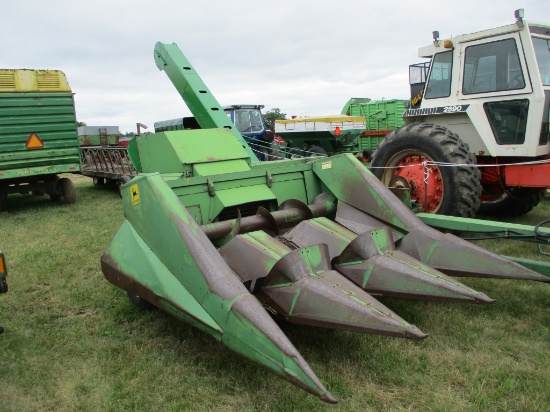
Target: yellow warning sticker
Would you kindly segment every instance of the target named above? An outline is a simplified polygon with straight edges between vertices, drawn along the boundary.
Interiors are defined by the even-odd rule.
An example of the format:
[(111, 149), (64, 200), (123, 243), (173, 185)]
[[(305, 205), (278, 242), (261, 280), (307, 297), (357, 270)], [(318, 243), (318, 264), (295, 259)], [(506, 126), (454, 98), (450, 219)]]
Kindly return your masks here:
[(130, 188), (131, 197), (132, 205), (136, 205), (139, 204), (140, 200), (139, 193), (138, 184), (133, 184)]

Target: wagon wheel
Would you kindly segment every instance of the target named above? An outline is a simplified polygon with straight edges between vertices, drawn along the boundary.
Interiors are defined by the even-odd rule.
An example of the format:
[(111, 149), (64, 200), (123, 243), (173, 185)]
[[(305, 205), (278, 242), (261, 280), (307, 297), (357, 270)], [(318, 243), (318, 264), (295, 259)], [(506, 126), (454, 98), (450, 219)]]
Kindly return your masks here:
[(68, 178), (61, 178), (58, 182), (58, 184), (61, 189), (61, 195), (60, 199), (63, 203), (68, 204), (72, 204), (76, 202), (76, 191), (73, 182)]
[(131, 181), (131, 177), (124, 175), (122, 176), (121, 176), (117, 184), (118, 186), (118, 192), (120, 197), (122, 198), (122, 189), (123, 185)]
[(102, 177), (93, 177), (93, 185), (96, 186), (101, 186), (105, 185), (105, 179)]
[(479, 207), (481, 190), (480, 173), (477, 167), (469, 167), (476, 165), (476, 159), (469, 151), (469, 147), (454, 133), (443, 127), (431, 124), (412, 124), (400, 128), (389, 134), (379, 145), (374, 154), (371, 164), (371, 171), (388, 187), (392, 181), (407, 182), (411, 192), (411, 199), (421, 205), (424, 212), (465, 217), (473, 217)]

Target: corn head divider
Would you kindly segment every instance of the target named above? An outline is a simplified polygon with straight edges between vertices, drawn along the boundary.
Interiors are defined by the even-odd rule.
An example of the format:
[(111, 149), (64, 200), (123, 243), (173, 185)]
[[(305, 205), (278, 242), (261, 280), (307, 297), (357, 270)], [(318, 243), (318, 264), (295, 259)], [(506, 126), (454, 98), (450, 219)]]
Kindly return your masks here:
[(379, 302), (373, 295), (489, 304), (493, 299), (464, 285), (447, 275), (511, 278), (549, 282), (549, 278), (452, 235), (444, 234), (426, 225), (351, 155), (266, 162), (259, 162), (198, 75), (176, 45), (156, 43), (155, 58), (158, 68), (165, 71), (193, 113), (202, 129), (168, 132), (141, 136), (130, 143), (129, 153), (140, 174), (123, 187), (123, 206), (126, 219), (102, 257), (102, 270), (109, 281), (127, 291), (134, 302), (150, 303), (206, 332), (237, 353), (329, 403), (336, 402), (273, 319), (272, 315), (295, 324), (418, 339), (428, 336)]

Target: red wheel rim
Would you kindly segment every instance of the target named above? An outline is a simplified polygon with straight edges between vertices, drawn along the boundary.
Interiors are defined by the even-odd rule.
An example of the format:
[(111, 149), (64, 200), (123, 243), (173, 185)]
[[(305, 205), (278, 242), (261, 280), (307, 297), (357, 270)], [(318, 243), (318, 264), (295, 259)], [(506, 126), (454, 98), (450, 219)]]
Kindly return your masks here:
[(441, 173), (439, 169), (426, 154), (411, 150), (396, 154), (388, 163), (386, 167), (390, 167), (384, 173), (383, 183), (389, 184), (390, 180), (398, 176), (408, 182), (410, 189), (411, 199), (422, 205), (422, 212), (433, 213), (438, 212), (442, 204), (444, 193), (444, 187)]

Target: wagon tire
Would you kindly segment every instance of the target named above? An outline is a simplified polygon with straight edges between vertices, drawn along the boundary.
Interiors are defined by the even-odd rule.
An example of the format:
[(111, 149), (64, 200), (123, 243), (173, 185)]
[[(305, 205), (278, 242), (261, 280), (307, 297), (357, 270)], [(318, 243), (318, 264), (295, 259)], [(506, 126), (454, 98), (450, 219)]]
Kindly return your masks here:
[(121, 176), (117, 183), (118, 187), (118, 193), (121, 198), (122, 198), (122, 189), (123, 185), (131, 181), (131, 177), (124, 175), (122, 176)]
[(415, 123), (397, 129), (386, 136), (374, 153), (370, 167), (372, 172), (376, 176), (387, 186), (396, 185), (410, 187), (411, 199), (422, 205), (423, 212), (463, 217), (474, 217), (479, 208), (481, 191), (480, 172), (476, 165), (475, 156), (471, 153), (467, 144), (455, 133), (443, 127), (426, 123)]
[(61, 193), (58, 197), (58, 200), (65, 204), (72, 204), (76, 202), (76, 191), (73, 182), (68, 178), (61, 178), (57, 183)]
[(105, 185), (105, 179), (102, 177), (93, 177), (93, 185), (96, 186), (101, 186)]

